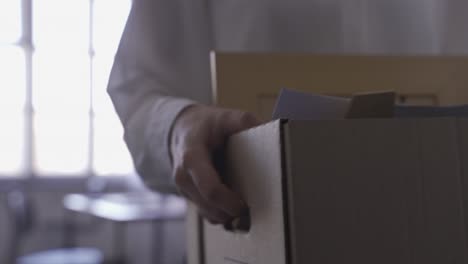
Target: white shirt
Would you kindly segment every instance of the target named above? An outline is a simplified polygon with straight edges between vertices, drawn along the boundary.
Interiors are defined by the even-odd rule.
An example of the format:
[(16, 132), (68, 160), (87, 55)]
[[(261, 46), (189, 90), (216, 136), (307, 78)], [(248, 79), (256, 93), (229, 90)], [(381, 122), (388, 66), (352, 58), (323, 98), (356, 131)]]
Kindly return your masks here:
[(177, 114), (192, 102), (211, 103), (209, 56), (210, 50), (225, 51), (290, 51), (299, 52), (409, 54), (466, 53), (468, 49), (468, 7), (468, 1), (458, 0), (238, 0), (134, 0), (132, 8), (115, 60), (108, 88), (112, 100), (124, 126), (125, 140), (134, 160), (138, 172), (150, 188), (165, 191), (173, 191), (168, 145), (170, 128)]

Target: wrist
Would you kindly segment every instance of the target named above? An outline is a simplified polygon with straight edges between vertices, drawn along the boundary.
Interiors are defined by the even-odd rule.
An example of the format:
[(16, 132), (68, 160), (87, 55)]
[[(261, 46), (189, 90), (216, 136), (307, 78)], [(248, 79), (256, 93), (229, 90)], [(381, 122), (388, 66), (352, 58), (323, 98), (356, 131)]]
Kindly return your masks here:
[(200, 106), (196, 104), (191, 104), (193, 105), (188, 105), (188, 106), (181, 110), (174, 120), (171, 128), (169, 132), (169, 152), (171, 164), (173, 165), (174, 157), (177, 147), (180, 143), (183, 136), (182, 137), (182, 132), (185, 131), (187, 120), (189, 116), (196, 108), (200, 107)]

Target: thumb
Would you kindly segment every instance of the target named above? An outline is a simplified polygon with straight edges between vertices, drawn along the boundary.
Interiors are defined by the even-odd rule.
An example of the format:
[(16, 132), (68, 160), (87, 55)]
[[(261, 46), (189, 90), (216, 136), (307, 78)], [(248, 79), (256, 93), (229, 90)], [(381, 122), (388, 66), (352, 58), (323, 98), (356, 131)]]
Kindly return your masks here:
[(261, 124), (260, 120), (253, 114), (249, 112), (233, 110), (231, 110), (227, 115), (225, 120), (223, 121), (225, 134), (228, 136), (239, 132), (243, 130), (251, 128), (257, 126)]

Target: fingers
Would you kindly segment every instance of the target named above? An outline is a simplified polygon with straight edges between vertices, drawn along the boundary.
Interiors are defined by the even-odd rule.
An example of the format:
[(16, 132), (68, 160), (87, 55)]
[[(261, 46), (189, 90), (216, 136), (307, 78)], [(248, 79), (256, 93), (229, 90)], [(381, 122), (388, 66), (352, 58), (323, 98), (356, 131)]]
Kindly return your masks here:
[(200, 162), (195, 162), (189, 165), (188, 171), (192, 177), (195, 184), (200, 193), (203, 197), (211, 206), (222, 210), (226, 213), (233, 217), (236, 217), (240, 215), (246, 206), (238, 194), (233, 192), (222, 183), (218, 174), (213, 167), (210, 160), (207, 155), (199, 156)]
[(170, 145), (174, 168), (174, 180), (181, 193), (194, 202), (198, 207), (201, 214), (211, 221), (217, 223), (225, 223), (241, 215), (247, 207), (238, 194), (232, 191), (223, 184), (213, 165), (212, 152), (221, 149), (227, 137), (233, 134), (260, 124), (259, 120), (252, 114), (243, 111), (229, 110), (212, 107), (194, 106), (181, 114), (176, 120), (172, 130)]
[(186, 172), (183, 168), (178, 168), (175, 173), (174, 177), (180, 193), (187, 198), (197, 205), (198, 210), (201, 215), (207, 219), (210, 223), (215, 224), (220, 224), (229, 222), (231, 219), (231, 217), (222, 211), (216, 208), (212, 208), (204, 199), (199, 193), (190, 176)]
[(239, 132), (243, 130), (257, 126), (261, 124), (260, 120), (256, 116), (249, 112), (240, 111), (234, 110), (230, 110), (225, 112), (221, 117), (224, 131), (226, 136), (228, 136)]
[(246, 206), (239, 195), (230, 190), (221, 182), (218, 174), (212, 165), (211, 159), (208, 151), (201, 149), (188, 151), (182, 159), (183, 162), (177, 168), (174, 177), (176, 184), (182, 193), (184, 194), (196, 204), (202, 213), (215, 222), (221, 223), (225, 223), (240, 215), (245, 210)]

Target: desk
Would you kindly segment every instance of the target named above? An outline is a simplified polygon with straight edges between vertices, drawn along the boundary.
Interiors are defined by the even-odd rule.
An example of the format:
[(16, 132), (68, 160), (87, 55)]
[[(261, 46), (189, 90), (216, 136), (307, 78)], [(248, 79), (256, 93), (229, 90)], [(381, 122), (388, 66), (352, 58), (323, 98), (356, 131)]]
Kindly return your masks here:
[[(157, 263), (157, 258), (162, 257), (162, 244), (164, 240), (163, 224), (167, 221), (182, 221), (185, 217), (186, 206), (185, 202), (182, 198), (175, 196), (165, 196), (158, 194), (146, 192), (132, 192), (128, 193), (87, 194), (69, 194), (64, 197), (63, 203), (65, 208), (70, 211), (89, 215), (114, 222), (117, 226), (114, 236), (114, 254), (119, 254), (116, 263), (127, 263), (125, 253), (125, 229), (127, 224), (138, 222), (152, 222), (154, 231), (153, 238), (153, 245), (154, 249), (152, 252), (153, 263)], [(73, 224), (71, 224), (69, 229), (69, 233), (74, 233)]]

